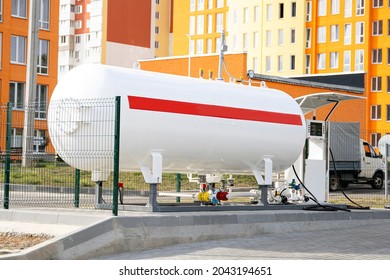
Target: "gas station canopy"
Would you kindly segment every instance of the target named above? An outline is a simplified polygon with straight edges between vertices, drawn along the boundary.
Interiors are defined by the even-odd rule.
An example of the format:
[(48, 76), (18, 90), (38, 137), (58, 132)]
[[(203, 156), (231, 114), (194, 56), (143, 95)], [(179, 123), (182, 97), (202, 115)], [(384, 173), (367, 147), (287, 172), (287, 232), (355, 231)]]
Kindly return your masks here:
[(318, 93), (302, 96), (294, 99), (300, 106), (304, 114), (310, 113), (310, 112), (314, 111), (319, 108), (331, 104), (337, 106), (339, 102), (343, 101), (361, 99), (366, 99), (366, 97), (338, 93), (332, 92), (325, 92), (323, 93)]

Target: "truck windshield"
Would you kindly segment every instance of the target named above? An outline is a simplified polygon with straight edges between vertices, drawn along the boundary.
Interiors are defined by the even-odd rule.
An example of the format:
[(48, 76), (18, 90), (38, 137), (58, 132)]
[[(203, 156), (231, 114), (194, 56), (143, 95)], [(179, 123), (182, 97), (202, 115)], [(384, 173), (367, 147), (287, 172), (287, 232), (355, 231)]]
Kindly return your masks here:
[(380, 156), (375, 152), (375, 151), (373, 147), (369, 144), (365, 142), (366, 143), (363, 143), (366, 156), (369, 157), (375, 158)]

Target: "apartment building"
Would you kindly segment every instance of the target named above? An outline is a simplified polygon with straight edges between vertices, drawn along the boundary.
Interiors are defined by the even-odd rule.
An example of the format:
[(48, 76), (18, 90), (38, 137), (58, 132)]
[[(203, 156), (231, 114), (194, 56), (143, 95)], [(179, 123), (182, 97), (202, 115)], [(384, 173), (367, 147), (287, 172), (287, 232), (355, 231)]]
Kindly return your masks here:
[(304, 1), (289, 1), (285, 0), (275, 1), (243, 0), (239, 1), (231, 0), (192, 0), (188, 1), (174, 1), (174, 10), (173, 55), (197, 55), (219, 53), (221, 45), (221, 32), (225, 31), (228, 53), (247, 53), (247, 62), (248, 68), (260, 73), (267, 73), (271, 75), (295, 75), (304, 73), (304, 25)]
[(226, 35), (228, 35), (226, 28), (226, 20), (228, 8), (227, 0), (191, 0), (187, 1), (173, 1), (173, 46), (172, 55), (175, 56), (194, 54), (199, 55), (219, 52), (221, 44), (221, 35), (222, 31), (226, 31)]
[(370, 1), (358, 0), (320, 0), (318, 1), (306, 1), (305, 16), (306, 23), (305, 40), (306, 47), (305, 54), (305, 74), (321, 74), (339, 72), (366, 72), (365, 84), (367, 101), (367, 139), (376, 147), (381, 136), (390, 132), (390, 15), (390, 0), (374, 0)]
[(117, 0), (113, 1), (103, 0), (60, 0), (59, 59), (59, 78), (75, 66), (86, 63), (101, 63), (125, 67), (132, 67), (136, 60), (142, 58), (151, 58), (171, 55), (170, 44), (172, 0), (155, 0), (139, 1)]
[[(24, 116), (24, 109), (27, 105), (27, 95), (26, 77), (28, 57), (28, 45), (29, 7), (30, 1), (26, 0), (0, 0), (0, 103), (4, 104), (8, 102), (12, 102), (13, 114), (11, 148), (16, 150), (22, 148), (22, 138), (24, 126), (23, 122)], [(58, 5), (55, 4), (56, 1), (44, 0), (39, 0), (40, 8), (38, 18), (38, 36), (36, 92), (33, 92), (35, 104), (35, 125), (33, 147), (33, 152), (47, 152), (47, 132), (46, 117), (47, 105), (51, 95), (57, 82), (58, 56), (57, 57), (58, 41)], [(3, 150), (5, 146), (5, 125), (0, 127), (1, 138), (0, 141), (0, 148)]]

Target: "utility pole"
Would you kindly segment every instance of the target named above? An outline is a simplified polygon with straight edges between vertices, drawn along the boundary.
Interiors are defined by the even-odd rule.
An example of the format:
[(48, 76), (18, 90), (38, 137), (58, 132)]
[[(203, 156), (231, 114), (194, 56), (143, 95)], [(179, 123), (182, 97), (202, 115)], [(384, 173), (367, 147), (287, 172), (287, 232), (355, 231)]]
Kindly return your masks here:
[(226, 52), (228, 48), (226, 44), (225, 43), (225, 34), (224, 30), (222, 30), (221, 37), (221, 42), (220, 51), (219, 62), (218, 75), (217, 80), (223, 81), (224, 80), (222, 76), (222, 70), (224, 58), (224, 52)]
[(24, 123), (22, 147), (22, 167), (28, 167), (32, 165), (32, 157), (33, 145), (34, 129), (35, 107), (34, 103), (36, 94), (36, 84), (38, 44), (38, 31), (40, 0), (30, 0), (29, 11), (28, 43), (26, 81), (26, 91), (24, 101)]

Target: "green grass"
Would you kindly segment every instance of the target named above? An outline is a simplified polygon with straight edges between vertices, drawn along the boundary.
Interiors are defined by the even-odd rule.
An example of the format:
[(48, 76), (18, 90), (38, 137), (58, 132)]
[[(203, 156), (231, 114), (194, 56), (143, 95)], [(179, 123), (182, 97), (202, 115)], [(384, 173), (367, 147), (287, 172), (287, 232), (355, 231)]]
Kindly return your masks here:
[[(33, 167), (25, 168), (18, 164), (11, 165), (10, 180), (10, 184), (18, 184), (39, 185), (65, 187), (76, 185), (75, 184), (75, 168), (69, 166), (64, 164), (44, 163), (40, 162), (38, 166), (36, 163)], [(119, 177), (119, 181), (124, 183), (125, 189), (144, 189), (146, 190), (150, 187), (145, 182), (141, 172), (120, 172)], [(177, 174), (167, 173), (163, 173), (162, 183), (158, 188), (163, 191), (176, 190), (177, 178)], [(235, 187), (255, 187), (257, 184), (254, 176), (237, 175), (232, 177), (235, 179)], [(87, 171), (80, 171), (80, 186), (85, 187), (94, 187), (96, 183), (91, 181), (91, 172)], [(197, 183), (190, 183), (185, 174), (181, 174), (181, 190), (194, 190), (198, 189)], [(111, 186), (113, 181), (113, 176), (111, 172), (107, 182), (103, 182), (105, 186)], [(0, 168), (0, 172), (4, 175), (4, 168)], [(0, 175), (0, 182), (2, 182), (4, 177)], [(221, 185), (217, 183), (216, 187), (220, 187)]]

